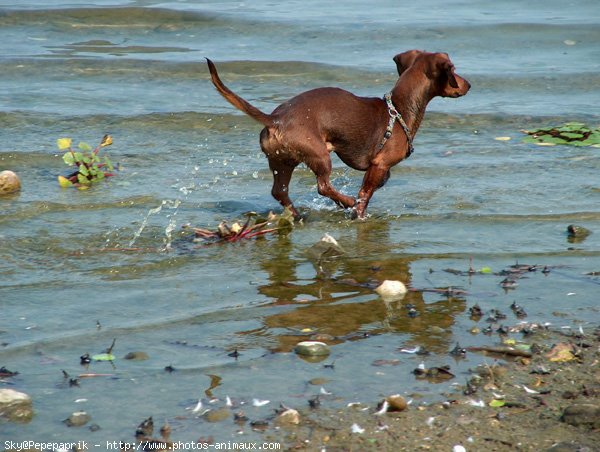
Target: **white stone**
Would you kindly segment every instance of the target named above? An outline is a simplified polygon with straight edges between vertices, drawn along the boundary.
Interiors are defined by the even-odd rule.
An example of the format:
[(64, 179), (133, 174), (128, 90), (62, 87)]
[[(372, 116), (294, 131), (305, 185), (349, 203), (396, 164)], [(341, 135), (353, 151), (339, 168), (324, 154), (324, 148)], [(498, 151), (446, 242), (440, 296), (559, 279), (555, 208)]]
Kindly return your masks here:
[(0, 416), (14, 422), (26, 422), (30, 421), (33, 415), (32, 401), (30, 396), (24, 393), (11, 389), (3, 388), (5, 389), (0, 389)]
[(384, 280), (374, 291), (379, 294), (384, 300), (394, 300), (403, 298), (407, 292), (407, 288), (401, 281), (391, 280)]
[(315, 341), (304, 341), (297, 344), (294, 350), (298, 354), (308, 356), (321, 356), (328, 355), (330, 352), (329, 348), (326, 343)]

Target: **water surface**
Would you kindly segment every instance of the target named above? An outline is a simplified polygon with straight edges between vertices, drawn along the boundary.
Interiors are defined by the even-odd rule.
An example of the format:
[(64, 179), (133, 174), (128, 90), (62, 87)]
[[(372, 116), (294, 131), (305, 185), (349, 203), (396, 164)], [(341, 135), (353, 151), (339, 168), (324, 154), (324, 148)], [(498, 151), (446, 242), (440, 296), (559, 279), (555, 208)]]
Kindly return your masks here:
[[(136, 425), (149, 416), (172, 424), (175, 439), (191, 441), (212, 434), (219, 440), (261, 438), (260, 434), (229, 421), (209, 425), (191, 411), (202, 397), (205, 406), (222, 406), (227, 395), (253, 420), (266, 419), (280, 402), (305, 410), (307, 400), (324, 390), (323, 406), (336, 407), (358, 401), (369, 405), (387, 393), (420, 394), (428, 401), (437, 398), (454, 383), (432, 384), (416, 380), (411, 372), (423, 359), (428, 366), (449, 364), (461, 384), (480, 357), (455, 362), (447, 353), (459, 341), (463, 346), (491, 342), (488, 336), (468, 334), (471, 327), (488, 325), (468, 319), (469, 306), (506, 311), (508, 326), (519, 322), (508, 309), (514, 301), (526, 308), (530, 322), (551, 322), (554, 327), (598, 324), (599, 277), (586, 274), (600, 270), (600, 161), (597, 148), (539, 147), (521, 143), (522, 130), (576, 120), (599, 126), (600, 49), (597, 1), (503, 2), (488, 6), (468, 1), (430, 1), (398, 6), (397, 2), (285, 2), (99, 1), (82, 3), (57, 1), (0, 2), (0, 170), (10, 169), (22, 176), (22, 193), (0, 201), (0, 365), (21, 373), (0, 383), (32, 395), (36, 416), (30, 424), (0, 424), (8, 440), (132, 440)], [(393, 170), (389, 183), (372, 198), (369, 220), (358, 223), (317, 194), (314, 176), (303, 167), (295, 172), (290, 194), (308, 219), (289, 235), (224, 246), (194, 245), (181, 225), (215, 227), (222, 219), (237, 220), (249, 211), (281, 211), (270, 195), (271, 176), (257, 143), (260, 127), (227, 104), (211, 87), (203, 57), (214, 59), (226, 84), (266, 112), (300, 91), (320, 86), (340, 86), (361, 95), (382, 96), (395, 82), (393, 55), (412, 48), (446, 51), (474, 88), (462, 99), (434, 99), (415, 142), (416, 154)], [(121, 168), (117, 176), (85, 191), (59, 189), (56, 176), (67, 172), (54, 141), (65, 136), (95, 144), (107, 132), (115, 141), (106, 151)], [(517, 262), (550, 267), (550, 273), (530, 272), (514, 290), (503, 290), (499, 273), (469, 276), (446, 271), (488, 268), (497, 273)], [(321, 363), (306, 362), (291, 352), (294, 344), (316, 332), (334, 336), (331, 356)], [(364, 282), (400, 279), (414, 289), (401, 302), (384, 303)], [(320, 267), (306, 252), (327, 232), (345, 249), (345, 255)], [(346, 193), (356, 194), (363, 176), (335, 160), (334, 184)], [(102, 430), (69, 429), (60, 421), (76, 410), (86, 410)], [(104, 352), (115, 337), (116, 362), (79, 366), (79, 356)], [(565, 228), (574, 222), (596, 232), (580, 243), (568, 241)], [(79, 387), (68, 387), (61, 370), (74, 376), (89, 371), (113, 376), (81, 380)], [(435, 353), (425, 358), (398, 351), (420, 345)], [(126, 361), (122, 356), (137, 349), (149, 353), (148, 361)], [(467, 293), (449, 297), (433, 290), (453, 287)], [(207, 395), (211, 375), (222, 377), (221, 384)], [(254, 397), (272, 401), (264, 407), (251, 407)], [(409, 304), (420, 313), (416, 318), (408, 315)], [(399, 363), (375, 367), (382, 360)]]

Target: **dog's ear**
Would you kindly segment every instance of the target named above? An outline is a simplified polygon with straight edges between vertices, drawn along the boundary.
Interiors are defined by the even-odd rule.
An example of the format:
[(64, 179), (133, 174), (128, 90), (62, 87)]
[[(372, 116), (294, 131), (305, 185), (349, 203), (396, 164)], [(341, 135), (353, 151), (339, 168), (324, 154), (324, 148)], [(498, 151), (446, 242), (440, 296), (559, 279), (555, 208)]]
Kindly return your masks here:
[(401, 76), (403, 72), (407, 70), (413, 64), (415, 60), (419, 55), (423, 53), (422, 51), (418, 50), (411, 50), (396, 55), (393, 59), (396, 64), (398, 75)]
[(443, 70), (445, 71), (448, 81), (449, 85), (453, 88), (458, 88), (458, 84), (454, 73), (454, 65), (449, 61), (447, 61), (443, 63)]

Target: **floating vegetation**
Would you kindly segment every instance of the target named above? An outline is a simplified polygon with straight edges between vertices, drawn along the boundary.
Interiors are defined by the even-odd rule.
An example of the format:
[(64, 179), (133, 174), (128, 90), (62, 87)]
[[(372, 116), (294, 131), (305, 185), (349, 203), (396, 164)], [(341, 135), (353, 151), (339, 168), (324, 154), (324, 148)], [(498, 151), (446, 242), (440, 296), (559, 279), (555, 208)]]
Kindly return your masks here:
[(292, 213), (287, 207), (281, 215), (276, 215), (271, 212), (266, 218), (261, 218), (256, 212), (250, 212), (246, 214), (247, 218), (243, 224), (237, 221), (229, 225), (226, 221), (222, 221), (215, 230), (193, 227), (185, 224), (183, 228), (193, 231), (196, 239), (207, 242), (236, 242), (245, 239), (249, 239), (273, 233), (288, 233), (294, 227), (294, 219)]
[(564, 145), (581, 146), (589, 146), (600, 147), (600, 128), (591, 129), (583, 123), (577, 122), (567, 122), (561, 126), (544, 128), (529, 131), (523, 130), (528, 136), (523, 139), (523, 142), (535, 144), (543, 146)]
[(78, 151), (72, 150), (72, 138), (61, 138), (57, 140), (58, 149), (62, 151), (66, 151), (63, 157), (63, 161), (69, 166), (77, 167), (77, 170), (66, 176), (58, 176), (58, 181), (61, 187), (66, 188), (73, 186), (82, 189), (86, 189), (90, 187), (92, 183), (99, 181), (107, 177), (113, 176), (112, 172), (114, 168), (109, 158), (105, 154), (101, 159), (98, 155), (101, 148), (112, 145), (112, 137), (109, 135), (104, 135), (99, 145), (93, 151), (89, 144), (81, 141), (78, 145)]

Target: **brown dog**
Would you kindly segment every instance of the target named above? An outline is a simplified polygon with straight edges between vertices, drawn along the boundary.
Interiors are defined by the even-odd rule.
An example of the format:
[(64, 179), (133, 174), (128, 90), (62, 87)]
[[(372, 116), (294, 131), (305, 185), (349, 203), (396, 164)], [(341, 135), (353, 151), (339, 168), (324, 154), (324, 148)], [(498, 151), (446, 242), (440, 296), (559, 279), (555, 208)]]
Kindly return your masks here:
[[(353, 208), (353, 217), (364, 218), (369, 201), (375, 190), (384, 185), (390, 175), (390, 169), (411, 154), (413, 139), (420, 125), (428, 102), (435, 97), (457, 97), (465, 95), (470, 87), (470, 83), (455, 73), (454, 67), (447, 54), (412, 50), (396, 55), (394, 59), (400, 77), (393, 88), (383, 99), (360, 97), (339, 88), (318, 88), (302, 93), (278, 106), (271, 114), (264, 113), (228, 89), (219, 78), (215, 65), (207, 59), (212, 82), (221, 95), (234, 106), (264, 125), (260, 135), (260, 145), (268, 160), (274, 179), (272, 194), (284, 207), (289, 207), (295, 216), (299, 216), (287, 193), (293, 170), (303, 162), (316, 174), (319, 194), (328, 197), (343, 208)], [(346, 165), (358, 170), (366, 171), (357, 199), (340, 193), (329, 183), (332, 165), (329, 153), (333, 150)]]

